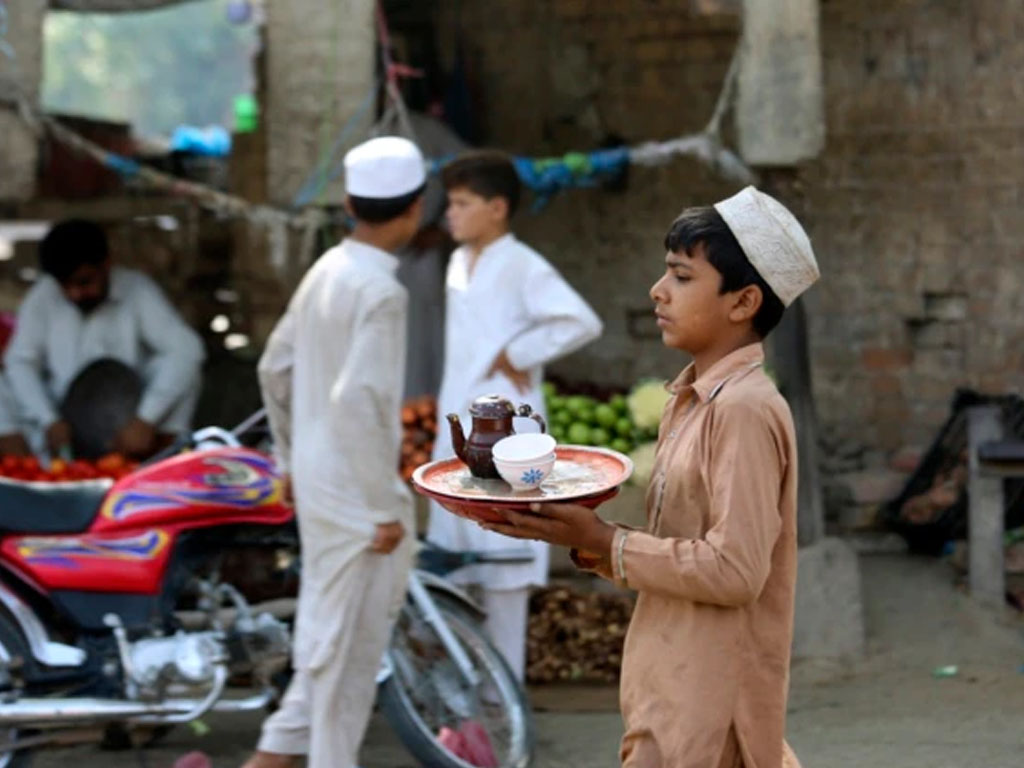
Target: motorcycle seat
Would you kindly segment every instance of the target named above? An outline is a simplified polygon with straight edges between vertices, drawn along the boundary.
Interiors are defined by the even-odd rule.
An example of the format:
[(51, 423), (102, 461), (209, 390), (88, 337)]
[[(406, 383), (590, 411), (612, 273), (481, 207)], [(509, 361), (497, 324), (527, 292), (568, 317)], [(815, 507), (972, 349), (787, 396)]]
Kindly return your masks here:
[(6, 482), (0, 482), (0, 533), (32, 534), (81, 533), (88, 529), (95, 518), (109, 489), (109, 484), (93, 483), (64, 487), (58, 484), (49, 487)]

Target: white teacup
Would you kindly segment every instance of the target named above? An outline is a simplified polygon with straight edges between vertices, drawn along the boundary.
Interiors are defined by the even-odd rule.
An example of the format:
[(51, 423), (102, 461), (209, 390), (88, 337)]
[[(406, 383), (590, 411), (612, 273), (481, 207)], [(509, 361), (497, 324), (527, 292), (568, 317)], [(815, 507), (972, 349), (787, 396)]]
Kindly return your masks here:
[(516, 492), (532, 491), (539, 487), (550, 474), (557, 459), (553, 453), (547, 457), (533, 462), (515, 463), (507, 463), (495, 458), (494, 463), (499, 474), (512, 488)]
[(554, 452), (556, 445), (555, 439), (548, 434), (540, 433), (523, 433), (514, 434), (499, 441), (492, 447), (492, 455), (495, 460), (500, 460), (507, 463), (518, 463), (535, 461), (546, 457)]
[(550, 474), (556, 461), (555, 452), (556, 441), (550, 435), (535, 433), (525, 433), (510, 436), (496, 443), (492, 449), (492, 455), (496, 469), (503, 479), (511, 485), (514, 491), (520, 492), (536, 489)]

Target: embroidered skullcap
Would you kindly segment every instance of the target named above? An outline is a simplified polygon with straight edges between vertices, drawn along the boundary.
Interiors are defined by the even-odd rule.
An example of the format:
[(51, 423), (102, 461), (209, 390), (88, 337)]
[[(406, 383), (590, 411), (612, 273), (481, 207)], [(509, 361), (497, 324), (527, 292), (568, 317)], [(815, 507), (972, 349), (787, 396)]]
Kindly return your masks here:
[(375, 199), (390, 199), (404, 196), (422, 187), (426, 180), (426, 168), (423, 155), (415, 144), (407, 139), (395, 136), (385, 136), (371, 139), (353, 148), (345, 155), (344, 162), (346, 174), (345, 184), (347, 193), (356, 197)]
[(789, 210), (777, 200), (749, 185), (737, 194), (714, 205), (736, 238), (751, 264), (786, 307), (820, 278), (820, 273), (809, 238), (801, 225)]

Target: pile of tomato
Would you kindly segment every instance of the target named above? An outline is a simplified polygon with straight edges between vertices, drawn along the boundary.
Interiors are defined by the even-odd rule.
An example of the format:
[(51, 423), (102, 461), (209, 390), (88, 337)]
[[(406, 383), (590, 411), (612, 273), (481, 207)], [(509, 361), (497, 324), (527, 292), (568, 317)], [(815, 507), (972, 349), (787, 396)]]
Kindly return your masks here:
[(402, 477), (407, 481), (411, 479), (414, 472), (419, 466), (430, 461), (437, 430), (437, 405), (433, 398), (424, 396), (405, 402), (401, 412), (403, 431), (400, 470)]
[(129, 474), (137, 468), (137, 464), (128, 460), (120, 454), (110, 454), (94, 461), (77, 460), (67, 461), (57, 458), (44, 467), (35, 456), (15, 456), (9, 455), (0, 457), (0, 477), (27, 482), (70, 482), (103, 479), (118, 480)]

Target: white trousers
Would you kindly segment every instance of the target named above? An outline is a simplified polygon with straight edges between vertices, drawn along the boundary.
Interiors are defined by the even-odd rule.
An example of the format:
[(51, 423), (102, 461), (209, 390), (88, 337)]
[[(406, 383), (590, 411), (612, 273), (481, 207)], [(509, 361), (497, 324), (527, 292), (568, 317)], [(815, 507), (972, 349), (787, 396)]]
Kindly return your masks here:
[(530, 592), (529, 588), (506, 590), (485, 589), (483, 591), (483, 606), (487, 613), (486, 628), (492, 642), (505, 658), (519, 682), (523, 682), (525, 678), (529, 601)]
[(376, 555), (368, 552), (360, 556), (358, 585), (363, 591), (358, 599), (338, 608), (349, 612), (343, 617), (345, 628), (327, 663), (313, 670), (297, 669), (278, 711), (265, 721), (258, 750), (287, 756), (308, 754), (307, 768), (351, 768), (355, 766), (359, 749), (376, 699), (376, 676), (392, 630), (392, 606), (396, 589), (404, 590), (407, 571), (397, 560), (407, 556), (404, 545), (390, 555)]

